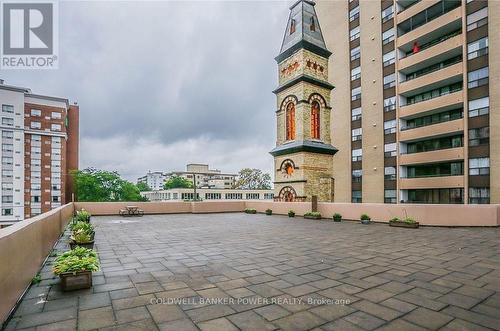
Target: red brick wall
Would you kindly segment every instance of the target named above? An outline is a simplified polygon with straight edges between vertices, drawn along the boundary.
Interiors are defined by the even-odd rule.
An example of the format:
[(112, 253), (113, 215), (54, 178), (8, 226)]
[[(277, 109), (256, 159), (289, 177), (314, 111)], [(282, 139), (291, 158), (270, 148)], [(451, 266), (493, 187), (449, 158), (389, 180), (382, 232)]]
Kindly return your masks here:
[[(25, 103), (25, 129), (35, 131), (37, 135), (41, 135), (41, 213), (51, 210), (51, 159), (52, 139), (50, 135), (52, 123), (61, 125), (61, 131), (56, 132), (66, 134), (65, 120), (67, 113), (66, 108), (61, 108), (44, 105)], [(31, 144), (32, 134), (26, 133), (25, 136), (25, 215), (31, 215)], [(61, 139), (61, 204), (65, 204), (65, 190), (66, 152), (66, 140), (63, 136)], [(34, 121), (41, 123), (41, 129), (32, 129), (30, 124)], [(61, 112), (61, 119), (52, 119), (51, 112)], [(31, 109), (41, 110), (41, 116), (31, 116)]]
[(74, 187), (73, 180), (71, 176), (71, 171), (79, 169), (79, 105), (70, 105), (68, 113), (68, 123), (67, 132), (68, 136), (66, 154), (66, 160), (64, 172), (66, 179), (66, 194), (65, 198), (66, 202), (71, 202), (74, 191)]

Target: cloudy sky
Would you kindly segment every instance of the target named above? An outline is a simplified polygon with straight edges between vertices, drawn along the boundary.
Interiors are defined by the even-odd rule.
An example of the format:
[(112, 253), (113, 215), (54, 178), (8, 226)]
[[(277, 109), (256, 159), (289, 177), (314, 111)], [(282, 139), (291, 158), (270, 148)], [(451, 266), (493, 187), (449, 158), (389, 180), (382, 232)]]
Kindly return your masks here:
[(80, 168), (91, 166), (109, 170), (116, 170), (132, 181), (149, 170), (173, 170), (184, 169), (186, 162), (207, 163), (224, 171), (235, 172), (244, 167), (255, 167), (272, 172), (272, 158), (268, 153), (275, 144), (275, 97), (271, 91), (277, 86), (277, 68), (274, 58), (278, 53), (291, 1), (150, 2), (138, 1), (123, 2), (111, 1), (65, 1), (60, 3), (60, 61), (58, 70), (32, 71), (3, 71), (0, 76), (7, 84), (30, 87), (34, 93), (66, 97), (80, 105), (81, 131)]

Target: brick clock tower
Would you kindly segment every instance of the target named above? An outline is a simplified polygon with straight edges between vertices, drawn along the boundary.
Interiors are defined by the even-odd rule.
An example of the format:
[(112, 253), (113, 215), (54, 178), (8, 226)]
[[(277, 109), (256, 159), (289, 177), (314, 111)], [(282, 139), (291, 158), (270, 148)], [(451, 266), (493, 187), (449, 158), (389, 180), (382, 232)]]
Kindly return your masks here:
[(280, 52), (276, 58), (279, 68), (279, 86), (274, 92), (277, 97), (277, 138), (276, 147), (269, 153), (274, 156), (275, 176), (275, 199), (279, 201), (310, 201), (313, 196), (317, 196), (319, 201), (333, 201), (334, 191), (333, 170), (333, 156), (338, 150), (331, 145), (330, 124), (331, 113), (330, 96), (333, 87), (328, 81), (328, 59), (331, 54), (326, 47), (315, 10), (315, 3), (307, 0), (300, 0), (292, 6)]

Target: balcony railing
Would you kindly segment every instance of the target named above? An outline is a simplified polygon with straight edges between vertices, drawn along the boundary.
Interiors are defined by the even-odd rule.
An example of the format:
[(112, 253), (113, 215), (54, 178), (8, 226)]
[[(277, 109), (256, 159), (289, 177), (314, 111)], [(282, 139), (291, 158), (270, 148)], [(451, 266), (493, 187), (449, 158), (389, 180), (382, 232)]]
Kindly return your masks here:
[(398, 13), (400, 13), (408, 9), (409, 8), (410, 8), (416, 4), (422, 1), (423, 0), (416, 0), (416, 1), (412, 3), (405, 7), (402, 7), (401, 10), (398, 11)]
[[(408, 106), (422, 102), (426, 101), (456, 92), (463, 90), (461, 85), (458, 89), (458, 87), (453, 88), (453, 87), (448, 90), (441, 90), (442, 89), (446, 87), (444, 87), (440, 89), (439, 94), (433, 94), (431, 93), (429, 97), (423, 96), (421, 100), (417, 101), (411, 101), (404, 105), (401, 105), (401, 107), (405, 107)], [(430, 92), (425, 92), (428, 93)]]
[(419, 45), (419, 52), (413, 52), (413, 50), (406, 52), (404, 57), (402, 58), (406, 58), (418, 53), (426, 49), (436, 45), (449, 39), (461, 34), (462, 30), (460, 29), (444, 36), (438, 38), (422, 45)]
[[(459, 117), (454, 117), (452, 118), (451, 116), (447, 118), (441, 118), (435, 121), (431, 120), (431, 122), (426, 122), (428, 123), (423, 122), (420, 124), (416, 124), (412, 126), (402, 126), (400, 127), (400, 131), (404, 131), (414, 129), (428, 126), (446, 122), (452, 121), (463, 118), (463, 111)], [(431, 117), (432, 119), (432, 115), (428, 117)]]
[(463, 170), (461, 173), (457, 173), (441, 174), (433, 174), (425, 175), (403, 176), (400, 178), (405, 179), (409, 179), (428, 178), (446, 177), (455, 176), (462, 176), (464, 175)]
[[(398, 25), (400, 33), (397, 35), (401, 36), (414, 30), (422, 26), (451, 11), (456, 8), (461, 7), (461, 1), (457, 0), (442, 0), (442, 1), (428, 8)], [(421, 18), (419, 16), (423, 13), (425, 17)], [(404, 25), (408, 25), (407, 29)]]
[(406, 75), (404, 82), (410, 81), (417, 78), (422, 77), (429, 74), (446, 68), (458, 63), (462, 62), (462, 57), (461, 55), (446, 61), (444, 61), (417, 71), (413, 73)]

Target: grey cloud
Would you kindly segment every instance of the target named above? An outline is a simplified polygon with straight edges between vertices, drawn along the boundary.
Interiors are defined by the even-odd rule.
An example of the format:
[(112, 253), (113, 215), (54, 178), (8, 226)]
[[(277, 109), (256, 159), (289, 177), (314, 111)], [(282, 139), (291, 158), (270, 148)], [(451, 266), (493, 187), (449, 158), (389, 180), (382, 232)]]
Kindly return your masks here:
[[(97, 141), (113, 143), (115, 148), (128, 148), (115, 142), (120, 139), (137, 145), (140, 139), (144, 146), (156, 146), (160, 149), (180, 148), (184, 140), (214, 142), (204, 146), (214, 151), (211, 157), (215, 161), (234, 163), (233, 168), (245, 166), (248, 159), (238, 154), (238, 148), (256, 151), (262, 149), (262, 155), (251, 156), (263, 167), (272, 161), (267, 154), (275, 142), (275, 97), (271, 92), (277, 85), (277, 68), (273, 58), (277, 55), (288, 13), (289, 2), (73, 2), (60, 3), (60, 69), (52, 72), (8, 72), (3, 75), (8, 83), (28, 86), (37, 92), (65, 96), (78, 101), (81, 107), (82, 165), (109, 167), (115, 166), (106, 156), (107, 147)], [(142, 165), (130, 163), (121, 170), (131, 177), (147, 170)], [(162, 169), (176, 162), (167, 159), (157, 163), (151, 158), (151, 162)], [(213, 147), (216, 143), (225, 146), (228, 150)], [(182, 159), (182, 164), (195, 160)], [(225, 158), (235, 158), (233, 162)]]

